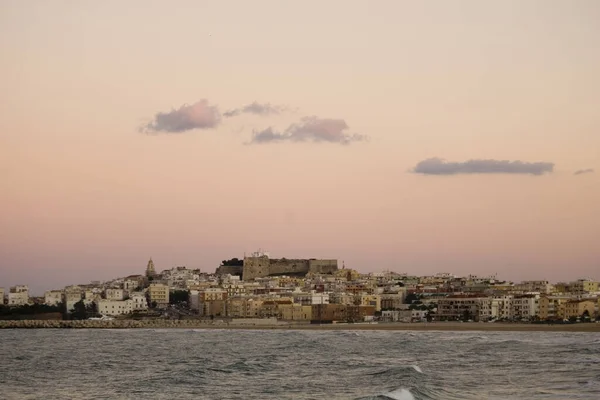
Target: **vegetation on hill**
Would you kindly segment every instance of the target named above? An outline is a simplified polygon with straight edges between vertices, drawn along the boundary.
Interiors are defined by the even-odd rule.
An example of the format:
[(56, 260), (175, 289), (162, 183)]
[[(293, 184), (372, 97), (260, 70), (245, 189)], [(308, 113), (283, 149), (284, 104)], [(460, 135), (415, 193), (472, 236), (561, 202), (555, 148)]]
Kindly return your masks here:
[(241, 260), (237, 258), (233, 258), (229, 260), (223, 260), (221, 263), (222, 266), (243, 266), (243, 259)]

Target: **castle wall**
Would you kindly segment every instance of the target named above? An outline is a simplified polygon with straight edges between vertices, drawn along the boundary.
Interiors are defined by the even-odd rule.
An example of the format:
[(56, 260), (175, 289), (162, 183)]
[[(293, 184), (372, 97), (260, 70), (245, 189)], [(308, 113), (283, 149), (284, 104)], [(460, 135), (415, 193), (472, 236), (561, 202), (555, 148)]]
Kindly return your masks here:
[(308, 271), (313, 273), (324, 274), (332, 274), (338, 270), (337, 260), (333, 259), (325, 260), (327, 259), (308, 259)]
[(271, 259), (270, 262), (269, 275), (305, 275), (309, 270), (309, 265), (308, 260), (300, 259)]
[(281, 275), (299, 275), (303, 276), (310, 272), (322, 274), (331, 274), (338, 270), (337, 260), (297, 259), (269, 259), (268, 256), (261, 256), (259, 257), (245, 257), (244, 261), (242, 279), (246, 281), (261, 277)]
[(269, 275), (270, 267), (270, 261), (268, 256), (262, 256), (258, 257), (244, 257), (242, 280), (246, 281), (248, 280), (252, 280), (258, 277), (265, 277)]

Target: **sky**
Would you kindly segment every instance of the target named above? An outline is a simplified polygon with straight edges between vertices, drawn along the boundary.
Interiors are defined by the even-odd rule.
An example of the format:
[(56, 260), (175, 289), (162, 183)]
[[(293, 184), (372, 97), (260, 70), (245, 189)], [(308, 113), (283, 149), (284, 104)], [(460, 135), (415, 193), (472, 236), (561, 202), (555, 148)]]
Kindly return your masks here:
[(422, 275), (440, 272), (497, 276), (516, 281), (525, 279), (572, 280), (584, 277), (600, 279), (600, 33), (600, 3), (594, 0), (560, 1), (515, 0), (497, 1), (274, 1), (63, 1), (5, 0), (0, 7), (0, 287), (27, 283), (35, 294), (72, 284), (142, 273), (150, 256), (159, 270), (182, 265), (212, 273), (221, 261), (263, 248), (276, 258), (334, 258), (361, 272), (388, 270)]

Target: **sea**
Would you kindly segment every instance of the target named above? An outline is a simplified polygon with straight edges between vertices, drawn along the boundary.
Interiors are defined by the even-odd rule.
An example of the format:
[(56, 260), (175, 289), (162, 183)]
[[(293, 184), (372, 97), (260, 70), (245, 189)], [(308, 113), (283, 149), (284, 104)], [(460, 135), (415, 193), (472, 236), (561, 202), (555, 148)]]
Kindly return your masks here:
[(410, 400), (415, 399), (546, 399), (581, 399), (600, 400), (600, 333), (524, 332), (458, 332), (314, 330), (120, 329), (41, 329), (37, 330), (0, 330), (0, 399), (352, 399)]

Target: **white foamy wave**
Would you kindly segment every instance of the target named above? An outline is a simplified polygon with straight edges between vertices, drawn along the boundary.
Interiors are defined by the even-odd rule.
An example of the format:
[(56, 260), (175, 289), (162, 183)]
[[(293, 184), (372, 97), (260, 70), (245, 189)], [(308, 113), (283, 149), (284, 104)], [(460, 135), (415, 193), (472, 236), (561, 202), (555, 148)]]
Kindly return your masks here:
[(385, 397), (396, 400), (415, 400), (414, 396), (411, 393), (408, 389), (402, 388), (401, 388), (385, 394)]
[(415, 365), (411, 365), (411, 366), (416, 372), (423, 373), (423, 372), (419, 366)]

